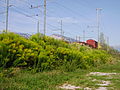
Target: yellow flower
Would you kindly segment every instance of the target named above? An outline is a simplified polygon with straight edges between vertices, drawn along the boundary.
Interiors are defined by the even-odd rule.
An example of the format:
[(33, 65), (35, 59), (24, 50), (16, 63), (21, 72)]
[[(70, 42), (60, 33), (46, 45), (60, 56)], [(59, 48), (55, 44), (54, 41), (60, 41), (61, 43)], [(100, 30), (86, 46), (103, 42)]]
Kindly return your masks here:
[(34, 56), (36, 54), (32, 53), (31, 52), (31, 56)]
[(16, 53), (16, 50), (13, 50), (13, 53)]

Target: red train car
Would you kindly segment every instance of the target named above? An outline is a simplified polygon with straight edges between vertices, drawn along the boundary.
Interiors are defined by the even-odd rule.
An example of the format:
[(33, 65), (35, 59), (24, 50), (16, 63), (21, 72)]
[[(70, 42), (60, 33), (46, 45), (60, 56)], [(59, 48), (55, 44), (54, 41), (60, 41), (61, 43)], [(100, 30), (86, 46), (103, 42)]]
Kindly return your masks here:
[(90, 39), (85, 42), (91, 47), (94, 48), (98, 48), (98, 42), (94, 40)]

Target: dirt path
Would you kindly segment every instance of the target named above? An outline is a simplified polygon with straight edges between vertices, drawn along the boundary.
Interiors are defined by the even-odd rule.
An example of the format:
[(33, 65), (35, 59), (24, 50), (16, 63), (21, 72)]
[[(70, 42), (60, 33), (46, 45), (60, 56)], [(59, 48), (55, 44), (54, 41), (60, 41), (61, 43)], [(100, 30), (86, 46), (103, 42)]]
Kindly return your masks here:
[[(102, 80), (98, 79), (100, 80), (94, 79), (93, 78), (92, 82), (99, 82), (95, 84), (97, 85), (100, 86), (95, 89), (95, 88), (86, 87), (84, 88), (80, 86), (77, 86), (69, 84), (66, 83), (61, 86), (58, 87), (62, 89), (73, 90), (77, 90), (75, 89), (79, 90), (77, 89), (88, 90), (108, 90), (108, 88), (109, 87), (109, 90), (111, 88), (112, 90), (112, 87), (110, 87), (109, 86), (113, 83), (111, 81), (107, 81), (100, 79)], [(90, 76), (101, 77), (99, 76), (111, 77), (112, 79), (113, 75), (118, 75), (118, 73), (111, 73), (97, 72), (90, 72), (90, 73), (85, 76), (88, 77), (92, 77)]]
[(118, 63), (110, 65), (103, 66), (95, 70), (92, 71), (94, 72), (89, 72), (85, 74), (80, 73), (81, 76), (77, 76), (79, 75), (75, 76), (78, 78), (76, 78), (73, 76), (71, 81), (67, 82), (69, 83), (64, 83), (58, 87), (64, 90), (77, 90), (75, 89), (80, 90), (120, 90), (120, 62), (118, 62)]

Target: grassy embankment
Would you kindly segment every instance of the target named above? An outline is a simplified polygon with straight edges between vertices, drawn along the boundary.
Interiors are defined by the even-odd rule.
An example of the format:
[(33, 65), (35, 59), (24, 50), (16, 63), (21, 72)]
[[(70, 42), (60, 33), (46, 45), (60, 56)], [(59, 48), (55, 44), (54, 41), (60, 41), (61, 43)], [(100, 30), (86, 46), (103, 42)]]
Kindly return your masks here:
[[(86, 74), (90, 71), (95, 67), (97, 68), (104, 64), (108, 64), (113, 63), (115, 62), (111, 55), (106, 52), (106, 51), (102, 50), (98, 50), (92, 49), (88, 47), (70, 44), (68, 44), (62, 41), (56, 40), (52, 38), (48, 37), (45, 37), (41, 35), (34, 35), (29, 38), (31, 39), (26, 39), (18, 35), (11, 33), (6, 34), (2, 33), (4, 34), (0, 34), (0, 65), (1, 69), (0, 76), (0, 88), (3, 89), (45, 89), (45, 90), (49, 89), (54, 90), (58, 86), (65, 83), (68, 83), (84, 87), (88, 86), (93, 87), (97, 87), (97, 85), (93, 84), (96, 82), (92, 82), (88, 79), (91, 79), (95, 77), (86, 77)], [(116, 82), (115, 80), (115, 84), (118, 85)]]

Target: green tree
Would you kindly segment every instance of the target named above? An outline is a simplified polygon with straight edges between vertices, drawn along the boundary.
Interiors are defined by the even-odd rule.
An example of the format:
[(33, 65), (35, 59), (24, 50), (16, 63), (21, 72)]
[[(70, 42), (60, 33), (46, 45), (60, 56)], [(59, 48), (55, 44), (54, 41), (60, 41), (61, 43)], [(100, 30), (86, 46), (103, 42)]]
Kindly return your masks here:
[(106, 39), (105, 41), (105, 36), (103, 32), (101, 32), (100, 35), (100, 43), (102, 46), (105, 45)]

